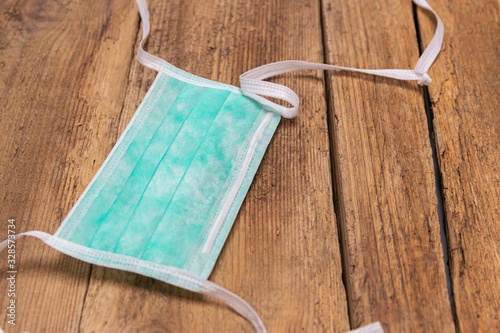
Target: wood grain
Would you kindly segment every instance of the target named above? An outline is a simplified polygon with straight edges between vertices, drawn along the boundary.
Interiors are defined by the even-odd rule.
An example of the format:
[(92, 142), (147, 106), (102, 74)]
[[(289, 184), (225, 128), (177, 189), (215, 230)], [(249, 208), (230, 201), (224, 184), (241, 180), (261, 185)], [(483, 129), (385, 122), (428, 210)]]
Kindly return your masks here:
[[(443, 50), (439, 57), (440, 66), (433, 67), (429, 73), (433, 80), (429, 90), (434, 118), (435, 137), (442, 180), (446, 226), (448, 235), (451, 278), (455, 303), (457, 326), (460, 332), (500, 332), (500, 136), (500, 66), (500, 3), (495, 0), (476, 2), (433, 0), (431, 4), (443, 20), (446, 29)], [(418, 10), (418, 19), (423, 44), (429, 43), (436, 25), (426, 12)]]
[[(0, 99), (1, 103), (0, 134), (0, 172), (1, 206), (0, 219), (2, 240), (6, 234), (7, 218), (16, 218), (17, 232), (36, 229), (53, 233), (105, 158), (118, 134), (118, 126), (137, 29), (138, 19), (132, 3), (120, 1), (90, 2), (9, 0), (0, 2)], [(7, 254), (2, 252), (0, 295), (0, 326), (7, 332), (77, 332), (90, 272), (90, 265), (67, 257), (31, 238), (19, 240), (17, 248), (17, 318), (15, 327), (7, 324), (6, 307), (9, 301), (6, 290)]]
[[(270, 332), (339, 332), (380, 320), (386, 332), (476, 332), (500, 330), (500, 181), (499, 48), (500, 44), (499, 5), (496, 0), (470, 4), (463, 1), (431, 1), (446, 26), (444, 49), (429, 73), (434, 80), (429, 88), (442, 184), (435, 183), (422, 89), (412, 82), (401, 82), (359, 74), (329, 73), (325, 79), (319, 71), (287, 74), (273, 80), (293, 88), (303, 100), (298, 118), (282, 121), (271, 143), (213, 273), (210, 279), (243, 297), (257, 310)], [(7, 218), (15, 218), (18, 232), (36, 229), (53, 233), (106, 157), (152, 83), (156, 73), (139, 65), (134, 57), (140, 35), (138, 13), (133, 1), (92, 2), (9, 0), (0, 2), (0, 146), (0, 234), (6, 235)], [(419, 56), (411, 3), (405, 1), (275, 0), (271, 1), (217, 0), (164, 1), (151, 0), (152, 37), (147, 49), (183, 69), (209, 79), (237, 85), (239, 74), (256, 66), (279, 60), (297, 59), (366, 68), (412, 68)], [(33, 239), (21, 239), (17, 245), (17, 326), (6, 324), (7, 294), (0, 295), (0, 326), (7, 332), (165, 332), (215, 332), (252, 331), (251, 326), (221, 303), (139, 275), (90, 265), (62, 255)], [(454, 323), (447, 289), (437, 207), (436, 185), (442, 185), (456, 316)], [(427, 12), (417, 11), (423, 47), (432, 37), (435, 24)], [(332, 196), (336, 201), (341, 245), (339, 241)], [(7, 290), (7, 284), (1, 273), (0, 290)]]
[[(345, 291), (342, 281), (340, 253), (332, 197), (332, 189), (324, 82), (321, 73), (316, 72), (309, 76), (286, 76), (277, 81), (289, 85), (306, 96), (300, 116), (294, 120), (284, 120), (277, 130), (210, 280), (238, 294), (255, 307), (270, 332), (318, 331), (325, 332), (339, 332), (349, 329)], [(192, 73), (214, 80), (237, 85), (239, 74), (256, 66), (277, 60), (298, 59), (321, 62), (323, 57), (319, 5), (318, 1), (238, 1), (228, 0), (162, 1), (149, 1), (153, 32), (148, 47), (149, 51)], [(123, 272), (94, 267), (82, 317), (81, 332), (139, 332), (144, 330), (162, 332), (253, 332), (251, 326), (224, 305), (213, 300), (169, 286), (154, 280)], [(134, 62), (131, 70), (129, 87), (120, 129), (124, 129), (156, 73)]]
[[(366, 75), (346, 73), (332, 73), (327, 76), (329, 84), (330, 125), (334, 160), (337, 203), (343, 250), (351, 326), (358, 327), (380, 319), (385, 332), (453, 332), (454, 325), (448, 296), (437, 206), (437, 200), (431, 149), (421, 88), (414, 82), (403, 82)], [(419, 58), (411, 1), (327, 0), (322, 4), (327, 63), (362, 68), (412, 68)]]

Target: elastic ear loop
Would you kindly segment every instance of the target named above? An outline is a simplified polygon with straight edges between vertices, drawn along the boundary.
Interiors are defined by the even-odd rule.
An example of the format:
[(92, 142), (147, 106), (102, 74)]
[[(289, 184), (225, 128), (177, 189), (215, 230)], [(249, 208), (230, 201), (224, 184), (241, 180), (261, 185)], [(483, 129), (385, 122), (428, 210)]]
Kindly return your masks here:
[[(101, 266), (124, 270), (140, 274), (143, 274), (140, 269), (147, 269), (154, 278), (181, 288), (213, 297), (218, 299), (224, 302), (240, 315), (249, 321), (253, 326), (257, 333), (266, 333), (265, 326), (253, 308), (239, 296), (207, 280), (203, 279), (177, 268), (142, 261), (138, 259), (116, 254), (110, 254), (106, 252), (93, 249), (82, 246), (41, 231), (29, 231), (12, 236), (0, 243), (0, 252), (7, 247), (9, 240), (13, 241), (22, 236), (32, 236), (38, 238), (49, 246), (62, 253), (83, 261)], [(112, 261), (113, 266), (105, 263)], [(81, 259), (83, 255), (88, 259)], [(169, 280), (165, 276), (171, 277)]]
[[(266, 333), (266, 329), (261, 319), (252, 307), (240, 297), (233, 293), (207, 280), (198, 277), (178, 268), (160, 265), (130, 257), (89, 248), (60, 238), (42, 231), (30, 231), (10, 236), (5, 240), (0, 243), (0, 252), (8, 246), (10, 241), (14, 241), (23, 236), (30, 236), (38, 238), (47, 245), (62, 253), (83, 261), (105, 267), (123, 270), (135, 273), (142, 274), (146, 268), (153, 278), (154, 278), (181, 288), (213, 297), (218, 299), (224, 302), (236, 312), (250, 322), (253, 326), (256, 333)], [(350, 331), (348, 333), (383, 333), (383, 329), (378, 321), (369, 325)], [(113, 265), (108, 264), (111, 261)]]
[[(432, 81), (427, 72), (440, 52), (444, 36), (444, 26), (440, 18), (425, 0), (412, 0), (415, 4), (431, 12), (435, 17), (437, 21), (437, 25), (434, 36), (417, 63), (414, 70), (394, 69), (381, 69), (377, 70), (365, 69), (361, 69), (300, 61), (284, 61), (267, 64), (253, 69), (244, 73), (240, 77), (240, 82), (242, 93), (254, 99), (264, 105), (277, 112), (286, 118), (292, 118), (297, 115), (300, 103), (300, 99), (295, 92), (285, 86), (265, 81), (262, 81), (270, 77), (293, 71), (302, 70), (320, 70), (347, 71), (364, 73), (401, 80), (415, 80), (420, 85), (425, 86), (429, 85)], [(271, 101), (261, 96), (276, 98), (283, 100), (291, 104), (293, 106), (288, 108)]]

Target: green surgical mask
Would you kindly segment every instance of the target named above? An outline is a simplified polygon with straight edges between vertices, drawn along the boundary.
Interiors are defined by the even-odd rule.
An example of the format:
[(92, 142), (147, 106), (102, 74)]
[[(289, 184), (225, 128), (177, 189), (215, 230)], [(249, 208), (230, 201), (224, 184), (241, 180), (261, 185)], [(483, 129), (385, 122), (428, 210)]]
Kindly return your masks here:
[[(258, 332), (265, 332), (264, 325), (256, 313), (244, 300), (207, 280), (213, 268), (268, 145), (282, 116), (289, 118), (297, 114), (300, 99), (289, 88), (261, 80), (274, 75), (302, 69), (352, 70), (428, 84), (430, 80), (426, 72), (439, 52), (442, 40), (442, 24), (439, 19), (436, 35), (414, 70), (362, 70), (296, 61), (279, 62), (257, 68), (242, 75), (240, 88), (200, 78), (181, 70), (143, 50), (143, 44), (149, 34), (149, 14), (144, 0), (137, 0), (143, 24), (143, 37), (138, 54), (138, 61), (159, 72), (148, 92), (126, 129), (97, 173), (54, 235), (34, 230), (16, 236), (29, 235), (40, 238), (48, 245), (68, 255), (90, 263), (134, 272), (160, 280), (182, 288), (219, 298), (251, 322)], [(293, 107), (287, 108), (271, 102), (262, 96), (278, 98), (289, 102)], [(367, 328), (365, 332), (381, 332), (380, 324), (375, 324)], [(424, 0), (418, 0), (417, 4), (432, 11)], [(0, 250), (15, 240), (9, 239), (0, 244)]]

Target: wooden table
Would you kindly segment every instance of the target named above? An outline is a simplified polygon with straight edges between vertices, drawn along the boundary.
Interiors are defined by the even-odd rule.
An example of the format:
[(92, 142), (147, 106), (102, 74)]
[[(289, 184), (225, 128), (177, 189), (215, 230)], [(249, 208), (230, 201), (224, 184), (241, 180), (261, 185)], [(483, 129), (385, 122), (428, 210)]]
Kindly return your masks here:
[[(386, 332), (500, 332), (500, 10), (499, 1), (428, 0), (444, 21), (446, 32), (442, 51), (429, 73), (433, 80), (427, 91), (416, 84), (352, 73), (295, 72), (271, 80), (289, 86), (299, 94), (302, 104), (297, 118), (283, 119), (269, 147), (210, 280), (242, 296), (257, 310), (270, 332), (339, 332), (380, 320)], [(154, 79), (156, 73), (141, 66), (134, 57), (140, 37), (140, 22), (135, 1), (5, 0), (0, 3), (0, 92), (1, 110), (0, 219), (2, 239), (7, 233), (7, 219), (15, 219), (18, 232), (36, 229), (54, 233), (106, 157)], [(274, 61), (296, 59), (365, 68), (412, 68), (433, 34), (436, 24), (428, 12), (413, 8), (409, 0), (370, 1), (366, 0), (189, 0), (149, 0), (153, 32), (147, 50), (181, 68), (205, 78), (236, 85), (240, 74), (254, 67)], [(35, 239), (22, 239), (17, 243), (16, 327), (7, 324), (7, 253), (2, 251), (0, 293), (0, 326), (7, 332), (252, 332), (251, 326), (222, 303), (131, 273), (89, 265), (56, 252)]]

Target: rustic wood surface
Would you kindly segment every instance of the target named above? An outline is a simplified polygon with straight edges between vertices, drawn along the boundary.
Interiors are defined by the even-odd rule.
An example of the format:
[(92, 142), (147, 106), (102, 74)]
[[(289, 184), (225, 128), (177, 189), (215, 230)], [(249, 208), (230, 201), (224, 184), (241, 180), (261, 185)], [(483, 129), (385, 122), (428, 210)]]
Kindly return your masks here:
[[(407, 82), (356, 74), (330, 73), (326, 76), (329, 88), (330, 122), (335, 172), (335, 184), (344, 259), (350, 319), (353, 328), (379, 320), (387, 332), (454, 332), (454, 324), (448, 295), (440, 232), (432, 157), (422, 90), (415, 82)], [(412, 68), (419, 58), (411, 2), (395, 0), (377, 1), (338, 1), (330, 0), (323, 3), (327, 62), (360, 68)]]
[[(1, 148), (0, 169), (1, 209), (0, 213), (2, 236), (7, 234), (7, 219), (15, 218), (18, 231), (39, 230), (54, 233), (106, 157), (118, 135), (118, 125), (128, 83), (127, 79), (137, 31), (138, 18), (134, 3), (117, 1), (111, 2), (8, 1), (0, 1), (0, 53)], [(19, 239), (17, 253), (17, 324), (15, 328), (7, 324), (6, 309), (8, 304), (6, 272), (7, 268), (7, 253), (3, 252), (1, 290), (1, 327), (7, 332), (77, 332), (87, 291), (91, 265), (64, 256), (34, 239)]]
[[(457, 326), (460, 332), (500, 332), (500, 65), (500, 3), (495, 0), (476, 2), (451, 1), (435, 0), (433, 5), (435, 10), (439, 13), (447, 29), (439, 66), (432, 68), (429, 75), (435, 80), (429, 89), (434, 117), (435, 136), (443, 189), (445, 216), (450, 254), (450, 268), (457, 319)], [(418, 11), (423, 44), (427, 43), (432, 35), (432, 20), (424, 12)]]
[[(288, 74), (272, 80), (294, 89), (302, 99), (298, 118), (281, 122), (263, 160), (210, 280), (240, 295), (258, 311), (269, 332), (339, 332), (380, 320), (386, 332), (492, 332), (500, 330), (500, 184), (499, 45), (499, 2), (494, 0), (471, 4), (464, 1), (429, 0), (444, 22), (446, 30), (444, 49), (429, 73), (434, 80), (429, 88), (442, 184), (436, 180), (423, 91), (415, 82), (401, 82), (364, 75), (313, 71)], [(7, 219), (15, 218), (18, 231), (39, 230), (54, 233), (106, 157), (152, 83), (156, 73), (137, 64), (135, 54), (140, 36), (140, 21), (134, 1), (5, 0), (0, 3), (0, 191), (0, 234), (7, 235)], [(237, 85), (240, 73), (271, 61), (297, 59), (366, 68), (412, 68), (418, 59), (419, 45), (410, 1), (267, 0), (150, 0), (152, 31), (147, 50), (185, 70), (216, 81)], [(86, 264), (61, 254), (32, 238), (19, 240), (17, 250), (17, 326), (7, 324), (6, 251), (0, 282), (0, 327), (7, 332), (252, 332), (251, 326), (220, 302), (135, 274)], [(418, 10), (417, 23), (424, 47), (431, 37), (436, 24), (428, 14)], [(448, 245), (441, 242), (438, 187), (443, 191)], [(451, 295), (448, 290), (443, 250), (450, 251)]]

